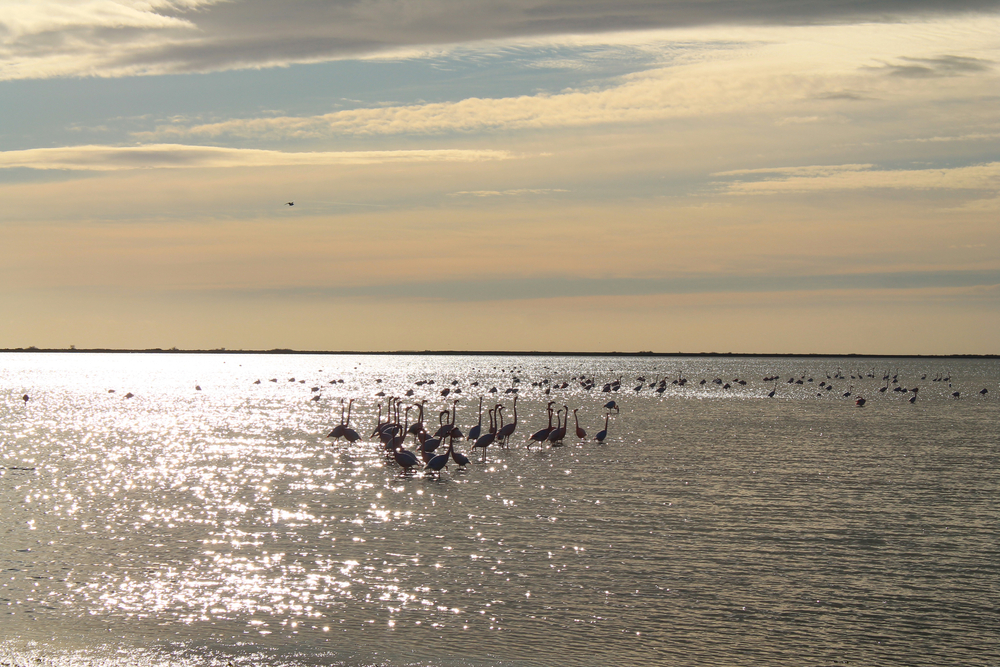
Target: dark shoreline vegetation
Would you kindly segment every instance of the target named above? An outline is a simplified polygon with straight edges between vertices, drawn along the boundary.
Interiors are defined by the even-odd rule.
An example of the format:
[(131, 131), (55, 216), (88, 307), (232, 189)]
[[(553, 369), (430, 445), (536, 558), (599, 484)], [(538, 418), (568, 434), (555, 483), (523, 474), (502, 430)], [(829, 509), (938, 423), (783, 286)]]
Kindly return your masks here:
[(93, 353), (134, 354), (139, 353), (166, 354), (295, 355), (351, 355), (376, 356), (395, 355), (464, 356), (532, 356), (567, 357), (599, 357), (686, 358), (709, 357), (754, 358), (856, 358), (883, 359), (887, 358), (906, 359), (999, 359), (1000, 354), (953, 354), (949, 355), (832, 353), (753, 353), (711, 352), (654, 352), (650, 351), (624, 352), (613, 351), (607, 352), (527, 351), (491, 350), (411, 350), (379, 351), (270, 349), (266, 350), (200, 349), (156, 348), (138, 349), (90, 348), (40, 348), (34, 346), (26, 348), (12, 348), (0, 349), (0, 353)]

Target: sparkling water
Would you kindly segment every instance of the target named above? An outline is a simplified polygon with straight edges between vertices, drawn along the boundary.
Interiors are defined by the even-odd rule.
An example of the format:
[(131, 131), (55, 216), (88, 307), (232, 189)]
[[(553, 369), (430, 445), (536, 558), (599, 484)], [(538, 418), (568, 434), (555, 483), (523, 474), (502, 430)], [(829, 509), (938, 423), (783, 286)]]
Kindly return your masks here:
[[(997, 479), (1000, 432), (1000, 362), (994, 359), (840, 358), (6, 353), (0, 364), (0, 662), (21, 665), (523, 665), (1000, 664)], [(423, 424), (432, 432), (454, 412), (463, 435), (498, 403), (505, 424), (515, 417), (518, 424), (508, 446), (474, 451), (463, 437), (454, 446), (472, 460), (467, 466), (403, 472), (372, 433), (391, 396), (400, 399), (400, 417), (412, 425), (424, 400)], [(570, 417), (563, 446), (526, 444), (529, 435), (547, 425), (549, 401)], [(352, 399), (349, 425), (363, 437), (353, 444), (327, 437)], [(608, 420), (604, 443), (593, 440)]]

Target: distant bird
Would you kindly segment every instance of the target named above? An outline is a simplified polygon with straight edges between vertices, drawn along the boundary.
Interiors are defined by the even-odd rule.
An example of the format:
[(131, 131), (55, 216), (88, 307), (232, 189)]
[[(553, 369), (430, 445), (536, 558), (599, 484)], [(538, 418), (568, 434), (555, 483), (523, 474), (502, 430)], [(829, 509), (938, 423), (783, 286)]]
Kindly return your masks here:
[(24, 394), (22, 398), (25, 403), (26, 404), (30, 399), (30, 398), (28, 394)]
[(291, 202), (286, 202), (286, 205), (290, 207), (293, 206), (294, 206), (294, 202), (293, 202), (289, 201)]
[(617, 403), (613, 400), (606, 402), (603, 407), (609, 410), (615, 410), (617, 414), (619, 411), (619, 407)]
[(866, 399), (862, 397), (856, 400), (855, 404), (859, 407), (863, 407), (866, 403)]

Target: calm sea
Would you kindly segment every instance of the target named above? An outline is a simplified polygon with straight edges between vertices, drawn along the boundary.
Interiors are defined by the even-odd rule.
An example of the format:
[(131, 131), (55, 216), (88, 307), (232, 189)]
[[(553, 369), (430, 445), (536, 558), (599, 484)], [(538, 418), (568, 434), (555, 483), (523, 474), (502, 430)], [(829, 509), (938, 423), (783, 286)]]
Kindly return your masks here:
[[(68, 666), (519, 665), (1000, 665), (1000, 475), (1000, 361), (971, 359), (689, 358), (8, 353), (0, 358), (0, 664)], [(465, 434), (476, 423), (479, 403), (505, 405), (504, 422), (512, 419), (516, 387), (518, 425), (507, 449), (490, 446), (482, 455), (462, 439), (455, 447), (473, 460), (464, 470), (452, 463), (438, 475), (403, 472), (371, 434), (388, 397), (402, 397), (404, 407), (426, 399), (424, 423), (435, 428), (457, 397), (457, 424)], [(525, 446), (527, 436), (546, 425), (549, 400), (571, 411), (565, 446)], [(325, 437), (341, 420), (341, 400), (354, 399), (349, 424), (365, 437), (353, 444)], [(603, 444), (592, 439), (605, 424), (606, 401), (616, 400)], [(574, 410), (588, 438), (575, 438)]]

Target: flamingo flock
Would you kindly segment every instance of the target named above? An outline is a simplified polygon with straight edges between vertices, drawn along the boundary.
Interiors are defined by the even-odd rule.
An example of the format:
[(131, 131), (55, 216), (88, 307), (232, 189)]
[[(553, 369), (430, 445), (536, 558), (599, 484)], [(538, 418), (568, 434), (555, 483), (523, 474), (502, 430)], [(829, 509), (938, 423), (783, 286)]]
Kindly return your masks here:
[[(436, 476), (452, 462), (462, 469), (470, 463), (470, 458), (455, 448), (457, 443), (470, 443), (471, 452), (478, 452), (483, 462), (490, 446), (506, 449), (511, 446), (520, 425), (518, 414), (518, 397), (515, 393), (510, 408), (511, 413), (509, 421), (504, 417), (508, 407), (499, 401), (486, 410), (488, 424), (484, 433), (483, 412), (484, 397), (480, 397), (477, 422), (465, 435), (457, 423), (457, 411), (460, 399), (452, 399), (450, 407), (439, 411), (437, 427), (426, 424), (424, 419), (426, 400), (411, 404), (398, 397), (389, 397), (385, 403), (379, 402), (376, 424), (369, 437), (379, 443), (386, 459), (395, 463), (404, 475), (420, 470)], [(528, 437), (524, 444), (529, 448), (534, 443), (562, 446), (566, 437), (569, 420), (570, 408), (566, 405), (554, 410), (555, 400), (547, 404), (547, 426)], [(354, 398), (345, 403), (342, 399), (340, 422), (332, 428), (326, 438), (336, 441), (342, 438), (353, 445), (362, 438), (350, 424)], [(586, 429), (580, 427), (579, 408), (572, 410), (575, 426), (574, 432), (579, 442), (584, 442), (587, 437)], [(607, 436), (611, 413), (610, 408), (605, 417), (604, 428), (592, 441), (602, 444)], [(411, 415), (416, 414), (411, 423)]]
[[(510, 386), (479, 389), (480, 382), (471, 382), (467, 390), (480, 390), (476, 421), (465, 433), (458, 423), (458, 408), (462, 391), (458, 380), (443, 382), (444, 388), (434, 388), (435, 379), (418, 380), (415, 387), (426, 393), (429, 389), (436, 395), (434, 399), (448, 401), (437, 413), (437, 424), (426, 415), (428, 399), (416, 400), (414, 388), (405, 390), (402, 397), (388, 396), (383, 389), (374, 395), (380, 399), (376, 424), (368, 438), (380, 445), (387, 460), (397, 465), (404, 474), (420, 471), (433, 475), (439, 474), (452, 463), (463, 470), (471, 461), (461, 449), (485, 462), (488, 451), (523, 445), (529, 451), (533, 446), (559, 448), (570, 442), (603, 444), (608, 438), (612, 417), (621, 413), (619, 400), (611, 399), (602, 404), (603, 427), (590, 437), (581, 420), (582, 407), (570, 407), (570, 401), (554, 400), (553, 392), (569, 388), (615, 394), (630, 386), (629, 396), (648, 392), (662, 398), (668, 386), (677, 388), (671, 395), (684, 391), (731, 391), (752, 389), (747, 378), (704, 378), (696, 383), (679, 371), (654, 378), (637, 376), (632, 384), (623, 384), (622, 375), (603, 383), (584, 375), (561, 381), (547, 379), (530, 383), (530, 387), (546, 399), (544, 425), (521, 437), (523, 429), (518, 407), (519, 392), (528, 387), (516, 374), (510, 378)], [(858, 387), (866, 387), (875, 394), (901, 393), (911, 405), (917, 401), (919, 387), (906, 388), (900, 381), (898, 372), (877, 374), (875, 369), (846, 374), (839, 368), (818, 377), (807, 374), (785, 378), (775, 374), (763, 376), (761, 396), (777, 400), (793, 391), (812, 389), (817, 397), (850, 398), (858, 408), (864, 406), (871, 400), (859, 394)], [(326, 436), (334, 441), (342, 438), (352, 445), (363, 439), (351, 425), (353, 400), (340, 399), (340, 420)], [(943, 374), (931, 381), (951, 383), (950, 374)], [(500, 394), (513, 397), (508, 403), (497, 399)], [(956, 390), (950, 396), (957, 400), (962, 395)], [(985, 397), (988, 392), (985, 388), (978, 395)], [(840, 381), (848, 383), (846, 391)], [(788, 385), (799, 390), (781, 388)]]

